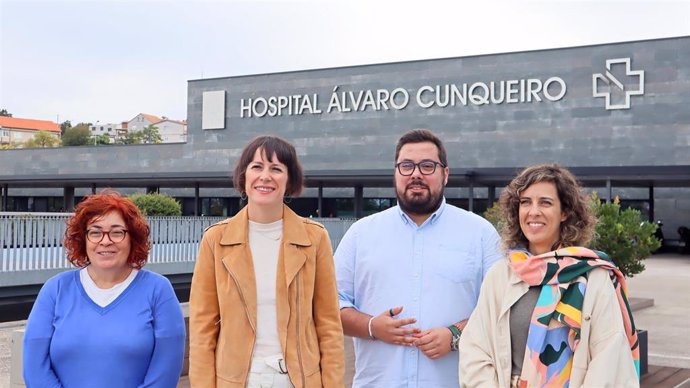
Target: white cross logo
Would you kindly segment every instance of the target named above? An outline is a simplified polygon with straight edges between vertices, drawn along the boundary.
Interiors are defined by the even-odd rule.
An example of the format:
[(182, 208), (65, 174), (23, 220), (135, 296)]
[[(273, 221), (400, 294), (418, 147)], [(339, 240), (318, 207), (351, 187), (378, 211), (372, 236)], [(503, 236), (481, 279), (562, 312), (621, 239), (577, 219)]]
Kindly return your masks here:
[[(626, 109), (630, 109), (630, 96), (644, 95), (644, 70), (638, 70), (635, 71), (631, 70), (631, 58), (618, 58), (616, 59), (610, 59), (606, 61), (606, 70), (605, 74), (598, 73), (593, 75), (592, 79), (593, 97), (605, 97), (606, 110)], [(612, 64), (625, 64), (625, 75), (638, 78), (637, 90), (626, 89), (624, 84), (611, 74)], [(620, 104), (611, 104), (611, 90), (599, 91), (599, 79), (611, 88), (614, 85), (624, 92), (624, 103)]]

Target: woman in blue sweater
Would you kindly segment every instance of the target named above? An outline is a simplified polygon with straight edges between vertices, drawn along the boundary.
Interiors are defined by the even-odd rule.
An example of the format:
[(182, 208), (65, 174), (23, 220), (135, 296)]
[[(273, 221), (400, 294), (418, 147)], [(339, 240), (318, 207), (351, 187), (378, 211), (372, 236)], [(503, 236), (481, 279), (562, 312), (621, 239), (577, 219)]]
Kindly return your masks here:
[(87, 198), (77, 206), (75, 215), (68, 221), (64, 244), (69, 259), (78, 269), (61, 273), (48, 280), (41, 289), (28, 320), (24, 341), (23, 366), (26, 387), (50, 388), (54, 387), (77, 388), (83, 387), (116, 388), (152, 387), (173, 388), (177, 386), (183, 361), (185, 329), (181, 308), (170, 283), (165, 277), (143, 269), (150, 248), (149, 227), (134, 203), (114, 192), (104, 192)]

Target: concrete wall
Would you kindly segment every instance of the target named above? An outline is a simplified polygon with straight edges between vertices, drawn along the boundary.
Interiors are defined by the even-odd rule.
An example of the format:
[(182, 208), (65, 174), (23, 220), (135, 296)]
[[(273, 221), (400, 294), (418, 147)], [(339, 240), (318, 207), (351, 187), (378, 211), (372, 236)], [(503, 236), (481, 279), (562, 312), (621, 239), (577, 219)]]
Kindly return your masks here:
[[(392, 164), (394, 144), (399, 135), (413, 127), (430, 127), (446, 141), (451, 167), (512, 167), (552, 161), (574, 166), (690, 165), (690, 58), (690, 38), (671, 39), (531, 52), (412, 62), (206, 80), (190, 81), (188, 100), (188, 141), (196, 149), (218, 150), (221, 145), (229, 149), (222, 154), (234, 159), (238, 149), (251, 138), (261, 133), (277, 133), (293, 141), (298, 147), (305, 165), (315, 169), (389, 168)], [(544, 81), (550, 77), (560, 77), (567, 85), (567, 92), (560, 101), (423, 108), (412, 102), (405, 109), (356, 112), (324, 112), (335, 86), (339, 92), (404, 88), (412, 99), (421, 86), (429, 86), (535, 78)], [(593, 98), (593, 74), (604, 73), (607, 59), (631, 58), (631, 71), (645, 70), (644, 96), (632, 96), (630, 109), (606, 110), (604, 98)], [(283, 115), (279, 117), (241, 118), (242, 100), (314, 93), (318, 95), (321, 114)], [(226, 90), (226, 128), (222, 130), (201, 130), (202, 92)], [(635, 80), (620, 73), (615, 75), (633, 91)]]

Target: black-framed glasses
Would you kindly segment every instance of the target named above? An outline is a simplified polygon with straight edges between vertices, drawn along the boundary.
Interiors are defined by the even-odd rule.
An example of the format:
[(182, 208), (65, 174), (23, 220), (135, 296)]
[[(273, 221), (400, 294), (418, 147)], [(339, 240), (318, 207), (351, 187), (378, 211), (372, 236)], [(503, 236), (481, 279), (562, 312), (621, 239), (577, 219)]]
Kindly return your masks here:
[(100, 229), (93, 229), (88, 229), (86, 232), (86, 236), (89, 241), (97, 244), (101, 242), (104, 238), (107, 235), (111, 242), (116, 243), (123, 241), (125, 238), (128, 230), (122, 229), (115, 229), (108, 231), (104, 231)]
[(435, 172), (437, 164), (444, 168), (447, 167), (442, 163), (430, 160), (423, 160), (422, 162), (416, 163), (410, 161), (406, 161), (400, 162), (395, 165), (397, 168), (399, 173), (404, 176), (408, 176), (412, 175), (415, 169), (419, 168), (420, 173), (423, 175), (431, 175)]

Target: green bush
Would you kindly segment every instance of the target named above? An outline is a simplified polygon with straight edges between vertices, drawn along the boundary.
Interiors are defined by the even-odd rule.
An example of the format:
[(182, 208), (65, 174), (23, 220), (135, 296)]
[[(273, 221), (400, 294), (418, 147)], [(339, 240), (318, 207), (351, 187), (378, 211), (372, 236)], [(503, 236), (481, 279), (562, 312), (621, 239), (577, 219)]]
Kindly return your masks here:
[(500, 206), (499, 202), (494, 202), (494, 204), (490, 207), (483, 213), (483, 217), (491, 223), (496, 229), (500, 233), (502, 227), (503, 221), (503, 217)]
[[(595, 237), (589, 247), (607, 253), (625, 276), (630, 277), (642, 272), (645, 268), (643, 260), (660, 247), (661, 243), (654, 235), (657, 225), (641, 219), (641, 214), (638, 210), (631, 208), (621, 209), (617, 196), (612, 203), (602, 202), (595, 193), (591, 197), (593, 209), (598, 220), (595, 232)], [(497, 202), (482, 215), (500, 231), (503, 221), (499, 206)]]
[(594, 240), (591, 244), (592, 248), (607, 253), (626, 277), (632, 277), (636, 274), (641, 273), (645, 268), (643, 260), (660, 247), (661, 243), (654, 235), (658, 225), (642, 220), (640, 211), (632, 208), (621, 209), (618, 196), (610, 203), (602, 202), (594, 192), (592, 196), (592, 203), (598, 222)]
[(134, 194), (129, 197), (139, 208), (146, 216), (180, 216), (182, 212), (180, 203), (173, 198), (163, 194), (154, 193), (150, 194)]

